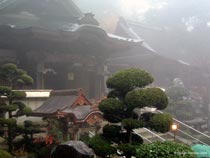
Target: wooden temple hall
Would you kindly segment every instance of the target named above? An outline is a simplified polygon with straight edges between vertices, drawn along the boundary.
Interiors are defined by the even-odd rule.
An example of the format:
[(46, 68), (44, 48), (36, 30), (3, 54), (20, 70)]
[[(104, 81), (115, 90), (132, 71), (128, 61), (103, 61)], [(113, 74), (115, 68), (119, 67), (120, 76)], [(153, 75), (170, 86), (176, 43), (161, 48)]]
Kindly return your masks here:
[(26, 70), (35, 80), (35, 84), (29, 88), (38, 89), (54, 89), (52, 90), (83, 88), (89, 98), (99, 99), (105, 95), (105, 79), (108, 74), (107, 71), (107, 61), (106, 59), (119, 56), (129, 55), (145, 51), (146, 49), (142, 47), (143, 41), (125, 38), (110, 34), (103, 30), (95, 19), (93, 13), (82, 13), (78, 7), (70, 0), (64, 0), (60, 1), (56, 0), (0, 0), (0, 64), (11, 62)]

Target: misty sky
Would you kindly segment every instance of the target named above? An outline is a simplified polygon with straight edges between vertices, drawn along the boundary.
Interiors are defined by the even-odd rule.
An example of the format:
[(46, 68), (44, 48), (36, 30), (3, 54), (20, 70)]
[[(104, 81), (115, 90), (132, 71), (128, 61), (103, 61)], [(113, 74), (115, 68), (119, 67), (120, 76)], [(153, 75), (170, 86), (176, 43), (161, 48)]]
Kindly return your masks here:
[(100, 16), (104, 14), (111, 13), (117, 14), (121, 16), (127, 17), (131, 17), (134, 15), (138, 14), (139, 18), (144, 16), (144, 15), (148, 10), (153, 9), (160, 9), (167, 5), (167, 0), (74, 0), (82, 10), (82, 11), (87, 12), (93, 12), (97, 14), (97, 16)]
[[(205, 25), (210, 26), (210, 0), (185, 0), (187, 1), (179, 0), (74, 0), (78, 5), (83, 12), (91, 12), (96, 14), (96, 18), (100, 21), (102, 17), (102, 19), (107, 16), (122, 16), (128, 19), (134, 20), (142, 22), (148, 21), (146, 17), (150, 14), (156, 15), (156, 19), (161, 19), (161, 15), (166, 14), (163, 16), (171, 16), (172, 19), (175, 18), (174, 20), (175, 22), (179, 16), (179, 21), (185, 25), (188, 31), (192, 31), (196, 25), (202, 23), (201, 18), (205, 19)], [(159, 13), (159, 18), (158, 16)], [(163, 23), (164, 25), (164, 20)]]
[(172, 58), (181, 59), (188, 62), (195, 63), (203, 63), (200, 61), (201, 53), (203, 58), (207, 59), (207, 56), (210, 61), (210, 47), (209, 43), (210, 39), (210, 0), (74, 0), (75, 2), (83, 12), (91, 12), (95, 14), (102, 27), (109, 32), (114, 32), (118, 18), (121, 16), (125, 17), (127, 20), (131, 20), (137, 22), (143, 26), (150, 28), (154, 28), (162, 31), (160, 35), (166, 38), (160, 40), (157, 35), (152, 35), (157, 32), (150, 31), (146, 35), (144, 31), (140, 35), (146, 41), (156, 50), (157, 50), (164, 55), (174, 57)]

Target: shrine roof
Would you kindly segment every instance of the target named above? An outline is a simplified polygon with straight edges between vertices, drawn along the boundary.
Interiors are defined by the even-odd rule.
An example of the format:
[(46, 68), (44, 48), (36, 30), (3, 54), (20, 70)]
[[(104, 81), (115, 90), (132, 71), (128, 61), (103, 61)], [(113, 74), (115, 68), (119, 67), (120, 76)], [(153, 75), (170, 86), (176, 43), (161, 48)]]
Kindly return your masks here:
[(86, 120), (86, 118), (94, 112), (95, 113), (99, 112), (100, 113), (97, 107), (90, 102), (85, 96), (83, 91), (80, 89), (76, 89), (74, 90), (56, 90), (51, 92), (49, 99), (46, 100), (39, 108), (35, 109), (31, 115), (34, 116), (44, 116), (48, 115), (55, 116), (61, 115), (61, 117), (63, 117), (67, 115), (72, 115), (76, 122), (78, 122)]
[(62, 111), (62, 112), (66, 113), (70, 113), (74, 114), (74, 115), (77, 119), (78, 120), (82, 120), (86, 118), (89, 114), (92, 114), (90, 113), (94, 111), (97, 110), (91, 107), (93, 106), (78, 106), (75, 108), (68, 108)]
[(80, 90), (72, 89), (74, 90), (57, 90), (53, 91), (50, 93), (50, 97), (38, 108), (33, 111), (36, 113), (42, 113), (49, 114), (54, 113), (59, 110), (62, 110), (68, 107), (71, 107), (80, 94)]
[(53, 96), (51, 97), (44, 102), (39, 108), (34, 111), (36, 113), (45, 113), (47, 114), (54, 113), (59, 110), (62, 110), (69, 106), (71, 106), (77, 97), (78, 96)]

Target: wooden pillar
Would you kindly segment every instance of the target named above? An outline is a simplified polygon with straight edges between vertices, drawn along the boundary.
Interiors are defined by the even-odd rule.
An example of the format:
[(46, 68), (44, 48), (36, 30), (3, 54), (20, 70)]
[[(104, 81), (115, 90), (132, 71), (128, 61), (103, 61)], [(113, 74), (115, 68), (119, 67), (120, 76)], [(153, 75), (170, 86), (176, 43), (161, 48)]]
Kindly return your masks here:
[(96, 86), (96, 95), (95, 93), (96, 99), (100, 99), (104, 97), (106, 94), (106, 84), (107, 74), (106, 76), (107, 72), (107, 67), (102, 60), (100, 63), (100, 60), (99, 60), (96, 66), (96, 84), (95, 82)]

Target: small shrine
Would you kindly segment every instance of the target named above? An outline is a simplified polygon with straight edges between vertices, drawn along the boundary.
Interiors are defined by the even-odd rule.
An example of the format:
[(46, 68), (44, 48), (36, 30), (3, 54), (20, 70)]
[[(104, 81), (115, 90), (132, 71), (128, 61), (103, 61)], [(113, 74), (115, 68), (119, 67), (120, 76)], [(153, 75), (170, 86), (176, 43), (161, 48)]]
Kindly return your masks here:
[[(56, 90), (51, 92), (49, 99), (48, 99), (38, 108), (33, 111), (32, 116), (41, 117), (48, 119), (53, 119), (58, 121), (60, 125), (59, 126), (61, 132), (62, 130), (62, 139), (65, 140), (78, 140), (81, 134), (88, 133), (97, 133), (97, 132), (100, 128), (100, 124), (103, 120), (103, 118), (102, 114), (99, 110), (97, 104), (95, 104), (91, 103), (91, 101), (87, 99), (83, 90), (81, 89), (73, 89), (69, 90)], [(47, 130), (48, 136), (46, 136), (52, 139), (53, 136), (50, 133), (51, 128), (50, 126), (45, 130)]]

